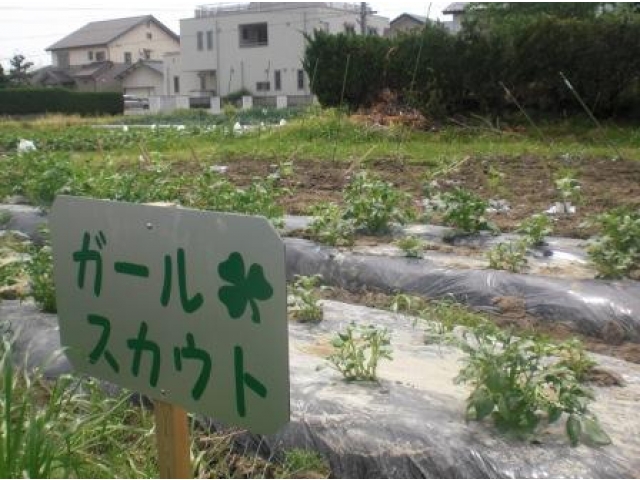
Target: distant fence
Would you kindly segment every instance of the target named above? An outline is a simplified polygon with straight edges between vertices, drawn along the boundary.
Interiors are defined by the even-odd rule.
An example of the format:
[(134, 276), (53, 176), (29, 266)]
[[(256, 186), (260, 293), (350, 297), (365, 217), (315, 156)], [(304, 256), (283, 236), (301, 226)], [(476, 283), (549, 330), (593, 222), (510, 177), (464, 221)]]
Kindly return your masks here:
[[(223, 106), (228, 103), (224, 98), (218, 97), (208, 97), (204, 96), (192, 97), (184, 96), (149, 96), (149, 109), (144, 111), (144, 113), (169, 113), (178, 109), (205, 109), (214, 114), (220, 114)], [(294, 95), (292, 96), (245, 96), (233, 103), (237, 108), (246, 109), (257, 107), (270, 108), (276, 108), (299, 107), (313, 104), (316, 100), (315, 96), (311, 95)], [(136, 114), (141, 113), (136, 110)]]

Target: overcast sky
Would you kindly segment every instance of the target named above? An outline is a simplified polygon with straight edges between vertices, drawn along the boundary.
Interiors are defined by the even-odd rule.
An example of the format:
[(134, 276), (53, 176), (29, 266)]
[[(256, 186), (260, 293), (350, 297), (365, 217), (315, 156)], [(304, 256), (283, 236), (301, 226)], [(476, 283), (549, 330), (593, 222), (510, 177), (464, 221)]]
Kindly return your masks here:
[[(50, 56), (44, 49), (88, 22), (108, 19), (151, 14), (179, 35), (179, 19), (193, 17), (193, 11), (197, 5), (217, 2), (178, 0), (14, 0), (3, 0), (0, 4), (0, 61), (7, 72), (10, 58), (17, 54), (21, 54), (38, 66), (50, 64)], [(369, 2), (370, 6), (380, 14), (392, 19), (404, 12), (426, 16), (429, 10), (429, 18), (444, 18), (440, 12), (449, 5), (451, 1), (437, 1), (431, 2), (414, 0), (404, 1), (381, 0)]]

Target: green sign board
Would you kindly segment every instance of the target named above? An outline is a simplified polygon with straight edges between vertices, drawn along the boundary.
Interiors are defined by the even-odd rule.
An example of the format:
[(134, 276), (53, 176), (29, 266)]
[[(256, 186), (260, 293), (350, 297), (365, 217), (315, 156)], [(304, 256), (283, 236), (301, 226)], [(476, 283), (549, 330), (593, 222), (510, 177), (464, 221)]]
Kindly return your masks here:
[(256, 433), (272, 433), (289, 421), (289, 383), (284, 244), (265, 218), (59, 196), (54, 204), (51, 217), (51, 232), (61, 341), (71, 362), (77, 370), (235, 426), (245, 427)]

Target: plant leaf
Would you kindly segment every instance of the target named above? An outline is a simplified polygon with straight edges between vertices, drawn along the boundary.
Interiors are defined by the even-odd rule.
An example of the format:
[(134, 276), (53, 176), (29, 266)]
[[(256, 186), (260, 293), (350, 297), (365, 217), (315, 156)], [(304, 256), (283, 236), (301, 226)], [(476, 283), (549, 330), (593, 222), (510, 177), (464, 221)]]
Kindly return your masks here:
[(559, 407), (550, 406), (547, 411), (548, 417), (548, 421), (549, 423), (553, 423), (557, 421), (561, 416), (563, 412), (562, 409), (558, 408)]
[(584, 432), (589, 442), (595, 445), (608, 445), (612, 443), (611, 439), (602, 428), (596, 419), (585, 417), (582, 421)]
[(476, 412), (476, 419), (480, 421), (481, 420), (493, 412), (495, 405), (493, 401), (489, 395), (485, 392), (480, 392), (479, 394), (474, 396), (473, 405)]
[(568, 419), (566, 425), (566, 432), (569, 438), (571, 446), (575, 447), (579, 444), (582, 428), (580, 420), (575, 414), (571, 414)]

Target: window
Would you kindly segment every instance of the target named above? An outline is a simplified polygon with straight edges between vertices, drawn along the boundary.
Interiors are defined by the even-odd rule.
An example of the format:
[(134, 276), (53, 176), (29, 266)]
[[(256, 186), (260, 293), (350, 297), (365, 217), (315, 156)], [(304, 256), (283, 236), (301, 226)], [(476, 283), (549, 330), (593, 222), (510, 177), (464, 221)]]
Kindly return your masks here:
[(355, 24), (353, 23), (345, 22), (344, 25), (344, 30), (346, 34), (355, 34)]
[(152, 38), (152, 34), (151, 32), (147, 32), (146, 34), (146, 38), (149, 40), (153, 39)]
[(265, 23), (248, 24), (239, 26), (239, 31), (240, 41), (239, 43), (240, 47), (247, 47), (264, 46), (268, 45), (268, 29), (266, 21)]
[(63, 68), (68, 68), (70, 63), (69, 52), (57, 52), (56, 55), (56, 66)]
[(298, 70), (297, 73), (297, 86), (299, 90), (305, 89), (304, 88), (304, 70)]
[(205, 91), (206, 89), (206, 77), (204, 73), (200, 73), (199, 76), (200, 85), (200, 89), (201, 91)]
[(106, 57), (105, 52), (103, 51), (99, 52), (96, 52), (95, 57), (96, 61), (104, 61)]
[(274, 88), (276, 91), (280, 91), (282, 87), (281, 86), (281, 71), (279, 70), (275, 70), (274, 73)]
[(88, 59), (89, 61), (93, 61), (94, 57), (93, 51), (88, 51)]
[(203, 33), (202, 31), (198, 31), (197, 34), (197, 49), (198, 51), (202, 51), (204, 47), (204, 42)]
[(368, 27), (367, 30), (367, 34), (371, 36), (378, 36), (378, 29), (374, 27)]
[(269, 91), (270, 89), (270, 82), (266, 81), (261, 81), (263, 82), (257, 82), (256, 85), (256, 90), (259, 91)]
[(150, 60), (151, 58), (151, 50), (149, 49), (143, 49), (143, 58), (146, 60)]
[(207, 50), (212, 50), (213, 48), (213, 30), (210, 30), (206, 32), (206, 38)]
[(126, 64), (131, 64), (132, 62), (132, 56), (131, 52), (125, 52), (124, 55), (124, 60)]
[(175, 76), (174, 75), (173, 80), (174, 93), (179, 93), (180, 91), (180, 80), (179, 76)]

